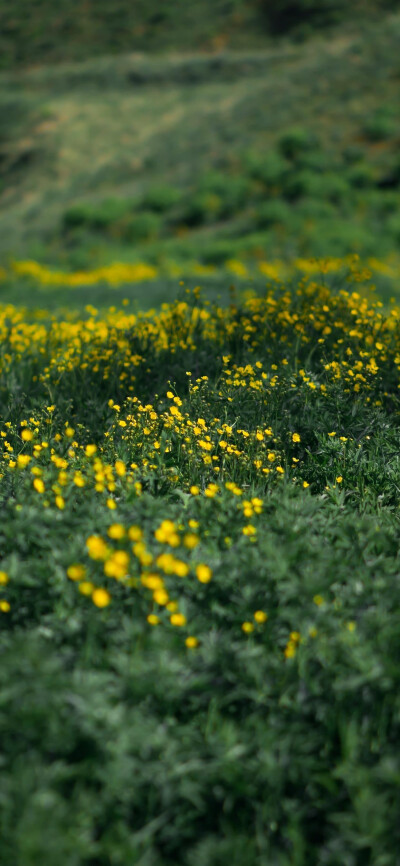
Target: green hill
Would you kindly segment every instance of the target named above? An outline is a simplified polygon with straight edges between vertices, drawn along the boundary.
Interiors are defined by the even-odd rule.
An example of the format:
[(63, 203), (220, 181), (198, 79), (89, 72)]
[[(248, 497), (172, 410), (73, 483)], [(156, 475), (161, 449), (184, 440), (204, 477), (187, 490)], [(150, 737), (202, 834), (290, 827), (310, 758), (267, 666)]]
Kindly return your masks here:
[(363, 20), (358, 33), (337, 31), (335, 37), (311, 39), (303, 44), (281, 44), (261, 50), (223, 51), (216, 55), (188, 54), (168, 57), (126, 54), (44, 66), (34, 70), (2, 73), (0, 77), (0, 251), (4, 264), (10, 256), (30, 257), (69, 268), (92, 266), (114, 260), (185, 260), (192, 257), (211, 264), (258, 249), (264, 256), (341, 255), (350, 252), (384, 257), (397, 248), (400, 240), (399, 192), (400, 176), (400, 115), (398, 109), (400, 15), (392, 15), (377, 23)]
[(261, 46), (271, 39), (288, 33), (304, 38), (315, 30), (370, 18), (377, 20), (385, 12), (398, 8), (399, 0), (356, 0), (351, 5), (345, 0), (233, 0), (199, 0), (195, 3), (189, 3), (185, 0), (169, 0), (168, 4), (148, 0), (87, 0), (84, 4), (78, 0), (61, 0), (56, 4), (49, 0), (15, 0), (12, 4), (4, 4), (0, 12), (0, 68), (5, 69), (36, 64), (81, 60), (87, 57), (131, 51), (210, 50), (228, 46), (239, 48)]

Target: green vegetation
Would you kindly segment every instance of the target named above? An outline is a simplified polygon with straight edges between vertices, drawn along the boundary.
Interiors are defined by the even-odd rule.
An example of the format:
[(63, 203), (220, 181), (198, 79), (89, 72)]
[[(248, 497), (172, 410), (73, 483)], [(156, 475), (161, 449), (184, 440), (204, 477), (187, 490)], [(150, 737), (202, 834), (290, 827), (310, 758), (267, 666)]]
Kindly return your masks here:
[(0, 10), (0, 794), (0, 860), (9, 866), (400, 866), (400, 702), (399, 551), (400, 465), (400, 311), (398, 290), (400, 226), (399, 3), (395, 0), (255, 0), (173, 1), (16, 0)]
[(311, 282), (278, 287), (238, 307), (220, 308), (204, 304), (198, 291), (149, 317), (111, 309), (103, 318), (90, 306), (81, 320), (4, 307), (1, 320), (2, 406), (0, 611), (1, 625), (0, 717), (2, 776), (1, 846), (4, 865), (34, 866), (41, 862), (78, 866), (143, 863), (159, 866), (261, 866), (265, 864), (321, 866), (385, 866), (396, 862), (400, 839), (398, 770), (400, 645), (396, 613), (400, 602), (398, 571), (400, 309), (383, 317), (379, 303), (364, 302), (357, 291), (359, 274), (356, 264), (337, 279), (337, 290)]
[(260, 47), (278, 35), (293, 34), (299, 38), (304, 38), (323, 28), (352, 23), (354, 28), (361, 18), (376, 20), (389, 11), (398, 9), (399, 0), (355, 0), (351, 5), (344, 0), (267, 0), (199, 0), (194, 5), (182, 0), (171, 0), (167, 3), (158, 3), (152, 0), (88, 0), (83, 4), (77, 0), (59, 0), (56, 6), (49, 0), (13, 0), (12, 4), (3, 6), (0, 12), (0, 68), (5, 69), (53, 62), (82, 60), (88, 57), (132, 51), (219, 50), (227, 46), (238, 48)]
[(33, 257), (45, 264), (71, 269), (90, 268), (113, 261), (184, 262), (192, 260), (218, 265), (230, 258), (250, 256), (290, 259), (294, 256), (341, 256), (351, 252), (384, 258), (397, 248), (400, 236), (398, 207), (400, 178), (397, 45), (400, 19), (394, 15), (370, 26), (366, 18), (357, 34), (254, 52), (163, 58), (121, 56), (0, 75), (0, 101), (4, 109), (0, 141), (0, 251), (4, 265), (12, 258)]

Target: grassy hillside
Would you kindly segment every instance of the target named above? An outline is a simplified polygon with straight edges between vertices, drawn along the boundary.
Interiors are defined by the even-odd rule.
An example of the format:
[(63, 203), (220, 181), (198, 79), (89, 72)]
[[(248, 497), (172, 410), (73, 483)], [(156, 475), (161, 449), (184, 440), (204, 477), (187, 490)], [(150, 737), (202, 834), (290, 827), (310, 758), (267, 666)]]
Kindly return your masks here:
[(50, 0), (14, 0), (13, 4), (2, 4), (0, 11), (0, 68), (5, 69), (46, 63), (81, 60), (89, 56), (99, 56), (130, 51), (164, 51), (218, 50), (228, 46), (238, 48), (261, 46), (274, 38), (287, 34), (294, 34), (303, 38), (319, 29), (356, 22), (366, 17), (377, 21), (381, 15), (398, 8), (399, 0), (357, 0), (350, 4), (342, 0), (257, 0), (199, 0), (195, 3), (177, 0), (162, 3), (155, 0), (101, 0), (60, 0), (56, 5)]
[(73, 269), (98, 266), (114, 260), (158, 262), (194, 260), (214, 265), (250, 252), (263, 258), (340, 255), (354, 252), (383, 258), (399, 247), (400, 134), (398, 45), (400, 17), (394, 16), (372, 26), (364, 22), (358, 34), (247, 53), (224, 52), (216, 57), (190, 56), (166, 59), (125, 56), (43, 68), (27, 73), (7, 73), (0, 76), (0, 100), (3, 107), (0, 152), (0, 249), (4, 265), (12, 256), (37, 258), (45, 264)]
[(7, 866), (400, 866), (400, 629), (399, 625), (400, 391), (400, 207), (399, 16), (397, 2), (322, 0), (143, 2), (16, 0), (0, 9), (0, 857)]

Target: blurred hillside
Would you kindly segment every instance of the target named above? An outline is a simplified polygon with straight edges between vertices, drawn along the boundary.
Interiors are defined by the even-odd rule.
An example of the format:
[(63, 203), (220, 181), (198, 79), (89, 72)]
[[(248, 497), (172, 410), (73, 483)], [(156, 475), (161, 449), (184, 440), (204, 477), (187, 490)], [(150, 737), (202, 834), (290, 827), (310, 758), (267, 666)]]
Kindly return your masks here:
[(0, 7), (0, 70), (39, 64), (80, 60), (105, 54), (138, 51), (182, 51), (261, 47), (271, 38), (288, 34), (304, 39), (319, 29), (352, 23), (357, 26), (361, 19), (379, 20), (386, 12), (399, 8), (399, 0), (321, 0), (205, 0), (189, 3), (185, 0), (111, 0), (57, 0), (15, 0)]
[[(25, 0), (15, 0), (12, 13), (3, 9), (3, 39), (14, 32), (15, 57), (8, 56), (10, 70), (0, 73), (0, 254), (3, 265), (13, 258), (30, 258), (67, 269), (95, 267), (112, 261), (179, 262), (191, 260), (217, 265), (231, 258), (255, 257), (289, 259), (294, 256), (339, 256), (354, 252), (383, 258), (398, 250), (400, 242), (400, 163), (399, 58), (400, 14), (383, 13), (389, 4), (363, 3), (364, 14), (351, 24), (347, 5), (328, 34), (323, 28), (340, 4), (323, 3), (302, 21), (314, 27), (312, 38), (302, 41), (268, 39), (269, 29), (259, 24), (269, 4), (215, 3), (215, 14), (206, 18), (212, 4), (164, 4), (183, 13), (174, 23), (166, 24), (165, 9), (151, 25), (151, 4), (106, 3), (92, 32), (93, 3), (83, 3), (81, 16), (70, 22), (69, 38), (60, 39), (75, 3), (60, 3), (56, 9), (44, 0), (35, 4), (34, 14), (24, 17)], [(227, 32), (236, 15), (243, 24), (235, 32), (247, 49), (189, 53), (189, 48), (211, 44), (201, 27), (209, 20), (216, 35)], [(145, 28), (129, 45), (154, 49), (155, 54), (111, 53), (120, 45), (107, 23), (118, 9), (126, 12), (120, 39), (128, 38), (135, 10), (136, 29)], [(181, 53), (163, 54), (160, 49), (184, 48)], [(58, 37), (57, 63), (46, 62), (53, 57)]]

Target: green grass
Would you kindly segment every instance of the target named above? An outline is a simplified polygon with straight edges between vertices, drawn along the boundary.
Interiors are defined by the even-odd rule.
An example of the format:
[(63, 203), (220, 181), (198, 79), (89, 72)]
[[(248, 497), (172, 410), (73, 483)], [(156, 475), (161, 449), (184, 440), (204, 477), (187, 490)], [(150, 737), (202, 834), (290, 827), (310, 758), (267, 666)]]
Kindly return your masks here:
[(33, 8), (30, 0), (14, 0), (13, 6), (4, 6), (0, 12), (0, 65), (3, 69), (29, 66), (44, 63), (86, 59), (88, 54), (95, 56), (120, 53), (126, 51), (164, 51), (217, 50), (227, 45), (238, 47), (260, 46), (290, 32), (303, 39), (321, 28), (342, 26), (349, 22), (355, 27), (358, 20), (365, 17), (376, 21), (383, 14), (398, 7), (398, 0), (356, 0), (351, 6), (342, 0), (275, 0), (274, 4), (265, 0), (201, 0), (193, 5), (181, 0), (175, 0), (162, 4), (149, 0), (114, 0), (112, 5), (105, 0), (89, 0), (83, 5), (77, 0), (60, 0), (56, 9), (50, 0), (35, 0)]
[[(3, 864), (85, 866), (136, 863), (151, 866), (267, 866), (338, 866), (387, 866), (398, 863), (399, 741), (398, 513), (400, 498), (398, 365), (400, 340), (397, 311), (387, 316), (352, 293), (358, 272), (352, 268), (353, 287), (342, 276), (335, 287), (276, 287), (268, 296), (224, 311), (183, 292), (180, 301), (156, 317), (127, 317), (125, 310), (100, 317), (91, 308), (82, 322), (4, 307), (1, 322), (2, 373), (0, 383), (2, 410), (0, 613), (1, 844)], [(168, 595), (186, 621), (181, 626), (146, 584), (149, 572), (161, 576)], [(96, 586), (109, 591), (111, 603), (102, 610), (90, 598)], [(106, 565), (86, 543), (92, 535), (107, 544)], [(199, 563), (212, 570), (209, 583), (196, 578)], [(125, 557), (128, 578), (116, 570), (116, 552)], [(156, 533), (164, 520), (173, 521), (166, 540)], [(143, 534), (139, 547), (126, 536), (131, 527)], [(197, 637), (198, 647), (186, 647), (185, 637)], [(188, 532), (198, 540), (194, 549), (184, 540)], [(265, 612), (266, 622), (257, 623), (255, 611)], [(180, 577), (176, 558), (188, 571)]]
[[(0, 14), (0, 264), (8, 270), (0, 284), (0, 852), (4, 866), (400, 866), (400, 806), (399, 447), (400, 310), (393, 306), (394, 280), (382, 274), (365, 275), (364, 260), (396, 254), (399, 240), (399, 28), (398, 3), (286, 2), (113, 3), (59, 2), (17, 0)], [(10, 260), (32, 258), (49, 268), (73, 271), (120, 262), (147, 262), (157, 266), (157, 279), (114, 287), (45, 285), (12, 273)], [(363, 259), (335, 272), (273, 283), (255, 274), (259, 259), (344, 255), (358, 251)], [(225, 261), (245, 260), (252, 275), (245, 279), (227, 273)], [(195, 261), (217, 266), (204, 280), (189, 271)], [(174, 261), (186, 277), (163, 277)]]
[(301, 45), (274, 46), (262, 51), (224, 52), (216, 57), (197, 55), (171, 58), (126, 56), (94, 59), (17, 73), (4, 73), (0, 78), (0, 98), (4, 108), (1, 151), (0, 252), (4, 264), (11, 256), (37, 258), (42, 262), (73, 269), (116, 260), (198, 259), (211, 263), (259, 249), (265, 257), (320, 256), (359, 252), (362, 256), (375, 255), (378, 243), (381, 259), (398, 247), (399, 121), (397, 106), (398, 76), (397, 48), (399, 17), (392, 16), (372, 25), (363, 19), (357, 34), (338, 34), (327, 41), (316, 38)]

